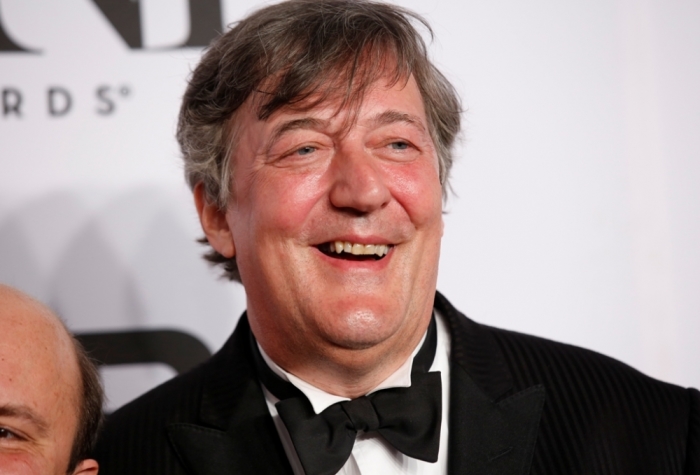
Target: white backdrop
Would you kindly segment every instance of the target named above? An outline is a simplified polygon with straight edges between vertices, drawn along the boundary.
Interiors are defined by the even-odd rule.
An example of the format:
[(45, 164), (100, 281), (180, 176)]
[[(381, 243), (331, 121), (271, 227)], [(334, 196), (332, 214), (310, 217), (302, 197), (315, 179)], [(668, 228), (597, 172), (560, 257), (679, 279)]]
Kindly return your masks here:
[[(659, 379), (700, 387), (700, 186), (700, 2), (689, 0), (592, 0), (562, 3), (554, 0), (432, 1), (405, 0), (400, 3), (426, 16), (436, 31), (431, 54), (463, 96), (465, 130), (452, 180), (458, 196), (449, 199), (438, 288), (460, 309), (478, 321), (580, 345), (614, 356)], [(145, 328), (175, 328), (193, 334), (214, 351), (222, 345), (246, 304), (241, 286), (220, 281), (199, 257), (199, 225), (183, 178), (174, 133), (180, 95), (202, 49), (186, 46), (194, 17), (217, 0), (143, 0), (131, 3), (131, 20), (102, 13), (127, 0), (0, 0), (0, 101), (0, 281), (20, 288), (53, 306), (76, 332)], [(103, 371), (112, 409), (174, 373), (164, 365), (111, 367)], [(236, 21), (261, 3), (252, 0), (220, 2), (220, 25)]]

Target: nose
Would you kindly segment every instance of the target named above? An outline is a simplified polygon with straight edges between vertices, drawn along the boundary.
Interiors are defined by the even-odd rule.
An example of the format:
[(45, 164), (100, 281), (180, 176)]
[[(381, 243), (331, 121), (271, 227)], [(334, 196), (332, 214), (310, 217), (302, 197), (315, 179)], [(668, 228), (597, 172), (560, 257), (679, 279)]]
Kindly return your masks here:
[(333, 183), (330, 193), (331, 204), (336, 208), (359, 214), (365, 214), (384, 207), (390, 200), (391, 194), (384, 177), (378, 166), (378, 159), (360, 147), (353, 149), (347, 148), (339, 151), (333, 159), (331, 170), (333, 174)]

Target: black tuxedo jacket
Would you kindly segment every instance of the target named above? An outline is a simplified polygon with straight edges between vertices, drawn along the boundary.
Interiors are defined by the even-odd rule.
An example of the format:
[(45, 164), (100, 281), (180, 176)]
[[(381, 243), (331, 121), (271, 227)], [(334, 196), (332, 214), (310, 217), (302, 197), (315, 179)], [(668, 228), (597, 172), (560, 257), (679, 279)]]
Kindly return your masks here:
[[(451, 350), (448, 474), (503, 475), (550, 474), (560, 475), (589, 474), (641, 475), (648, 474), (700, 474), (700, 393), (654, 380), (621, 363), (591, 351), (474, 323), (456, 310), (442, 295), (436, 294), (435, 307), (448, 321), (452, 337)], [(292, 474), (291, 469), (267, 408), (250, 353), (248, 321), (244, 316), (225, 346), (208, 361), (192, 371), (171, 380), (110, 415), (94, 456), (100, 464), (100, 475), (157, 475)]]

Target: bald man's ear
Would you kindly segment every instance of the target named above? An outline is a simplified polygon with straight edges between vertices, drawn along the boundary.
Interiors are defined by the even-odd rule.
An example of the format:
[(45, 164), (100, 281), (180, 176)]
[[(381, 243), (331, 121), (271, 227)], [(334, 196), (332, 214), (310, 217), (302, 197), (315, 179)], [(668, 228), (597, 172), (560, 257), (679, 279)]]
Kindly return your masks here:
[(92, 459), (85, 459), (77, 464), (76, 468), (71, 475), (98, 475), (98, 464), (96, 460)]
[(231, 230), (226, 219), (225, 213), (220, 210), (218, 205), (209, 201), (203, 185), (200, 181), (193, 190), (195, 203), (199, 216), (201, 225), (209, 244), (219, 253), (225, 257), (230, 258), (235, 256), (235, 247)]

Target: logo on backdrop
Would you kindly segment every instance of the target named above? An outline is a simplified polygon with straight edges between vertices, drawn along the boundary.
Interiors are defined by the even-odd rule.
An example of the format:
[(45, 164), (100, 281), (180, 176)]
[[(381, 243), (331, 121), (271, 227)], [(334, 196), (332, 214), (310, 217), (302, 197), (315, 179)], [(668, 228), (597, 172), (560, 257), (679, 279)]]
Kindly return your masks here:
[[(128, 47), (135, 50), (142, 49), (147, 49), (143, 43), (142, 21), (139, 2), (124, 0), (93, 0), (93, 1)], [(173, 46), (173, 48), (198, 47), (206, 46), (222, 30), (222, 18), (219, 0), (188, 0), (190, 24), (190, 31), (188, 39), (181, 44)], [(37, 54), (41, 52), (24, 47), (13, 40), (5, 30), (0, 11), (0, 52), (20, 52)]]
[[(91, 0), (100, 10), (118, 35), (131, 50), (144, 50), (149, 49), (143, 42), (142, 20), (139, 2), (124, 0)], [(188, 5), (190, 24), (189, 35), (186, 41), (171, 48), (205, 47), (222, 30), (222, 18), (219, 0), (188, 0)], [(112, 85), (102, 84), (95, 88), (94, 95), (96, 102), (95, 113), (102, 116), (115, 114), (117, 102), (129, 96), (130, 88), (126, 85)], [(59, 85), (54, 85), (46, 88), (46, 108), (48, 116), (56, 118), (68, 115), (73, 108), (73, 97), (68, 89)], [(16, 87), (2, 87), (0, 101), (2, 118), (14, 117), (19, 118), (23, 117), (23, 103), (24, 99), (22, 91)], [(0, 12), (0, 53), (41, 54), (41, 51), (24, 47), (9, 36), (5, 29), (1, 10)]]
[[(131, 90), (128, 85), (114, 86), (103, 84), (96, 87), (94, 93), (96, 104), (94, 109), (95, 113), (101, 116), (108, 116), (114, 114), (117, 109), (117, 101), (129, 97)], [(73, 96), (69, 90), (61, 86), (51, 86), (46, 89), (46, 108), (48, 116), (56, 118), (68, 115), (73, 107)], [(2, 117), (23, 117), (23, 103), (24, 97), (22, 91), (15, 87), (3, 87), (1, 91), (0, 106)]]

